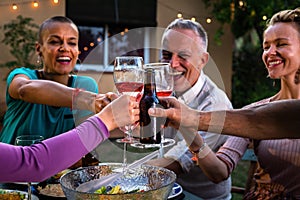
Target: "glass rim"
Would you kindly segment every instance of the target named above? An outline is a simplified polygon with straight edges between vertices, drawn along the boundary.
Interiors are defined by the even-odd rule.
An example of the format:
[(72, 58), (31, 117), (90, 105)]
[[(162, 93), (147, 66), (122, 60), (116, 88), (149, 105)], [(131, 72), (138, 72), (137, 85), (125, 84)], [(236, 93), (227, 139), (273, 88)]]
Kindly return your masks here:
[(16, 137), (16, 141), (18, 139), (23, 139), (24, 137), (24, 140), (32, 140), (30, 139), (26, 139), (29, 138), (44, 139), (44, 137), (40, 135), (20, 135)]
[(166, 67), (166, 66), (170, 67), (170, 63), (164, 62), (156, 62), (152, 63), (148, 63), (144, 64), (144, 68), (159, 68)]
[(123, 58), (141, 58), (143, 61), (143, 57), (141, 56), (119, 56), (115, 57), (116, 59)]

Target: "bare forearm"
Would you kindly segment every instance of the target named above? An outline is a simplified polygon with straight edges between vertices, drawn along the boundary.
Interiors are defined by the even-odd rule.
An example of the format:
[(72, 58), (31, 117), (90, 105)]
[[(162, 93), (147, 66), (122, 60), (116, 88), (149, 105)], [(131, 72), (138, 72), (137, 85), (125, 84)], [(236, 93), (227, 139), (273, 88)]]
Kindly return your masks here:
[[(198, 131), (191, 130), (190, 128), (182, 128), (181, 131), (182, 135), (184, 138), (190, 150), (198, 160), (197, 162), (199, 166), (208, 178), (212, 181), (216, 183), (220, 182), (228, 178), (228, 173), (227, 168), (224, 162), (221, 161), (204, 141)], [(197, 152), (199, 153), (194, 153)]]
[(41, 80), (37, 80), (39, 81), (28, 81), (28, 83), (24, 84), (16, 89), (17, 93), (13, 96), (24, 101), (32, 103), (43, 104), (54, 106), (71, 107), (72, 103), (72, 93), (73, 89), (65, 86), (61, 84), (54, 82), (47, 81)]
[(300, 138), (299, 129), (300, 129), (300, 125), (298, 117), (300, 112), (300, 100), (293, 100), (289, 101), (283, 101), (271, 103), (248, 109), (240, 109), (224, 111), (210, 112), (205, 112), (199, 113), (199, 125), (197, 129), (207, 131), (208, 129), (219, 133), (238, 136), (257, 139), (298, 138)]
[(75, 88), (71, 88), (61, 84), (51, 81), (37, 80), (39, 81), (28, 81), (28, 83), (23, 85), (17, 90), (16, 97), (24, 101), (32, 103), (43, 104), (52, 106), (73, 108), (75, 105), (75, 109), (89, 110), (94, 111), (94, 102), (96, 94), (86, 91), (79, 91), (77, 93)]
[(218, 183), (227, 179), (229, 175), (227, 169), (227, 167), (224, 162), (223, 162), (219, 159), (218, 158), (212, 150), (205, 158), (201, 159), (198, 160), (199, 166), (202, 170), (205, 175), (212, 181), (215, 183)]

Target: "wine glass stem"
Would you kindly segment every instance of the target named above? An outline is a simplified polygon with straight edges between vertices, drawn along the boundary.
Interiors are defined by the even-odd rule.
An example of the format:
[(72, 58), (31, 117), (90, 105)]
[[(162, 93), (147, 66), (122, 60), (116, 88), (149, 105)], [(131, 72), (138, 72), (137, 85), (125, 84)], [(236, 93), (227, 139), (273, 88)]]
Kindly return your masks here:
[(125, 168), (126, 168), (127, 164), (127, 142), (124, 142), (123, 145), (124, 145), (123, 150), (123, 172)]
[(159, 152), (159, 156), (161, 159), (164, 155), (164, 149), (163, 145), (164, 141), (164, 128), (162, 128), (161, 131), (161, 139)]
[(29, 182), (27, 183), (28, 187), (28, 200), (31, 200), (31, 183)]
[(128, 129), (127, 134), (126, 132), (129, 143), (132, 143), (132, 138), (133, 140), (132, 135), (132, 128), (131, 125)]

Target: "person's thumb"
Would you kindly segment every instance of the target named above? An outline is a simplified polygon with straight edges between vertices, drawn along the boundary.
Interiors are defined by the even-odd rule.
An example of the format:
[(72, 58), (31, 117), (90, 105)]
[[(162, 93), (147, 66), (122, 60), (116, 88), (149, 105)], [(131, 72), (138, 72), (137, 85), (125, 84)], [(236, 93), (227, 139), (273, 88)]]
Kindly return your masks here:
[(151, 108), (148, 110), (148, 114), (151, 116), (156, 117), (167, 117), (167, 114), (164, 109), (160, 108)]

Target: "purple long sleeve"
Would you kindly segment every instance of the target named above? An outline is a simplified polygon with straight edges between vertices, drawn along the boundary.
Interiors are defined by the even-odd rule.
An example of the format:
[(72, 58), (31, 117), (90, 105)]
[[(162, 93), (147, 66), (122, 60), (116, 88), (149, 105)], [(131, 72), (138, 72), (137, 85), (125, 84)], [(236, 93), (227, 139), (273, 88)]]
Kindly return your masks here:
[(15, 146), (3, 143), (0, 143), (0, 182), (40, 182), (61, 171), (69, 167), (77, 161), (104, 140), (108, 138), (109, 133), (106, 127), (98, 117), (94, 116), (74, 129), (65, 133), (43, 141), (41, 143), (26, 147)]

